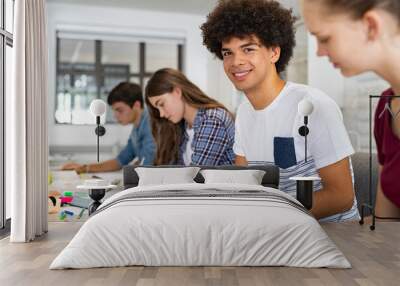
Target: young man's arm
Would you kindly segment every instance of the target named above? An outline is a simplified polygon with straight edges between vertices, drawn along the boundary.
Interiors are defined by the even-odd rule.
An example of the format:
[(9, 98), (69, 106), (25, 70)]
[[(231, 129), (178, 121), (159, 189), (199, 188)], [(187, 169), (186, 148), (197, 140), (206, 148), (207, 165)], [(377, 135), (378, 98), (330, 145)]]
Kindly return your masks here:
[(143, 165), (153, 165), (156, 153), (156, 147), (150, 124), (148, 120), (145, 120), (147, 121), (142, 123), (144, 124), (140, 133), (139, 140), (141, 142), (137, 145), (141, 146), (137, 151), (137, 155), (140, 159), (141, 162), (143, 159)]
[(105, 161), (98, 163), (88, 164), (84, 164), (70, 163), (63, 166), (61, 170), (74, 170), (78, 173), (95, 172), (107, 172), (114, 171), (118, 170), (122, 168), (122, 166), (126, 165), (135, 158), (136, 154), (135, 150), (134, 150), (131, 142), (131, 138), (129, 138), (128, 143), (115, 159)]
[(71, 163), (64, 165), (62, 169), (65, 170), (75, 170), (78, 174), (82, 173), (91, 172), (89, 173), (100, 172), (106, 172), (115, 171), (121, 169), (121, 165), (119, 163), (116, 159), (112, 159), (99, 163), (87, 164), (83, 164)]
[[(322, 189), (313, 193), (313, 207), (311, 211), (317, 219), (331, 216), (331, 215), (343, 213), (351, 209), (355, 199), (354, 188), (352, 180), (352, 174), (349, 157), (354, 154), (354, 150), (349, 139), (346, 128), (343, 122), (343, 117), (339, 107), (334, 101), (321, 91), (315, 90), (309, 90), (308, 92), (315, 95), (309, 98), (315, 108), (310, 117), (309, 126), (310, 130), (308, 147), (310, 151), (309, 153), (313, 158), (319, 175), (321, 179)], [(355, 210), (353, 213), (346, 213), (354, 219), (358, 216)]]
[[(350, 169), (349, 159), (345, 158), (335, 163), (320, 169), (318, 171), (322, 181), (323, 189), (313, 194), (313, 207), (311, 211), (314, 216), (318, 219), (329, 216), (349, 210), (353, 206), (354, 196), (352, 180)], [(245, 157), (236, 155), (235, 161), (235, 165), (242, 166), (247, 166), (248, 163)]]
[(130, 136), (125, 147), (123, 148), (115, 159), (117, 163), (120, 166), (124, 166), (129, 164), (137, 155), (137, 153), (133, 146), (132, 140)]
[(318, 170), (319, 175), (321, 178), (323, 187), (319, 192), (314, 192), (313, 199), (313, 207), (311, 210), (312, 214), (318, 219), (329, 216), (349, 210), (352, 206), (354, 201), (354, 195), (353, 186), (350, 168), (349, 158), (347, 157), (337, 162), (322, 168)]
[(121, 165), (119, 163), (116, 159), (112, 159), (99, 163), (98, 163), (83, 165), (81, 169), (78, 171), (77, 171), (79, 174), (79, 171), (83, 172), (87, 172), (86, 171), (91, 173), (98, 172), (109, 172), (119, 170), (121, 169)]

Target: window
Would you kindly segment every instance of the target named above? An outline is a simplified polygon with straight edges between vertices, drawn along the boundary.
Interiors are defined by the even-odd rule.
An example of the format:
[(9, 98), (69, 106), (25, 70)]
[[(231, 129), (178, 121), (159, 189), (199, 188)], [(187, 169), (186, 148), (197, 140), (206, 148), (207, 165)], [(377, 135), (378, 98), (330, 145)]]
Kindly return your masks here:
[[(13, 36), (13, 24), (14, 4), (14, 0), (0, 0), (0, 61), (1, 65), (0, 72), (0, 230), (0, 237), (4, 230), (9, 211), (6, 207), (6, 203), (9, 199), (9, 194), (6, 195), (5, 180), (5, 130), (6, 126), (5, 121), (5, 104), (10, 95), (11, 89), (12, 56)], [(7, 223), (7, 224), (9, 228), (9, 223)]]
[[(146, 42), (129, 39), (125, 41), (117, 40), (87, 40), (80, 37), (74, 37), (69, 34), (65, 37), (57, 33), (56, 55), (57, 59), (56, 79), (55, 121), (59, 124), (90, 124), (94, 122), (92, 116), (88, 111), (89, 103), (96, 98), (100, 98), (107, 102), (107, 97), (112, 88), (122, 81), (127, 81), (139, 84), (143, 88), (153, 72), (161, 68), (168, 67), (182, 70), (183, 47), (181, 43), (172, 42), (150, 41)], [(106, 123), (115, 123), (112, 112), (108, 110), (106, 114)]]

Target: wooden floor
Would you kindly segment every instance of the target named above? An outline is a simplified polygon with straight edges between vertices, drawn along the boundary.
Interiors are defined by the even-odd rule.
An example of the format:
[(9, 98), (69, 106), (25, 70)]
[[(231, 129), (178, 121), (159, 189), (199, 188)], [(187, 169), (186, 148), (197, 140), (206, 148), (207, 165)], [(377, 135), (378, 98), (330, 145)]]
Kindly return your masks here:
[(190, 285), (225, 285), (229, 286), (240, 285), (252, 286), (271, 285), (380, 285), (384, 286), (400, 285), (400, 222), (382, 222), (377, 224), (377, 229), (373, 232), (369, 230), (368, 226), (360, 226), (356, 223), (338, 224), (327, 224), (323, 226), (326, 231), (344, 253), (352, 264), (353, 268), (348, 270), (326, 269), (310, 269), (279, 267), (132, 267), (77, 270), (48, 270), (50, 263), (69, 241), (81, 226), (81, 222), (67, 223), (61, 223), (51, 222), (49, 226), (49, 233), (42, 238), (27, 244), (10, 244), (8, 238), (0, 241), (0, 286), (35, 285), (66, 285), (70, 286), (81, 285), (134, 285), (138, 286), (163, 285), (169, 286)]

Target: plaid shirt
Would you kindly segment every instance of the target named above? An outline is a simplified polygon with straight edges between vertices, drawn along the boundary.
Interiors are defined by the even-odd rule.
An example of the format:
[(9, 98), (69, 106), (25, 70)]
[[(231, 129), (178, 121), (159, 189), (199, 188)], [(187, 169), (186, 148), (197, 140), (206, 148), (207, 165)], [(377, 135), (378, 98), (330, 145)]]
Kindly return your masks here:
[[(193, 153), (191, 159), (191, 164), (196, 165), (232, 165), (234, 161), (233, 142), (234, 144), (234, 132), (235, 128), (233, 119), (227, 111), (221, 108), (213, 108), (209, 109), (199, 109), (193, 123), (194, 136), (192, 146)], [(179, 159), (179, 164), (184, 164), (182, 155), (185, 152), (187, 143), (189, 138), (185, 128), (182, 141), (180, 146)]]

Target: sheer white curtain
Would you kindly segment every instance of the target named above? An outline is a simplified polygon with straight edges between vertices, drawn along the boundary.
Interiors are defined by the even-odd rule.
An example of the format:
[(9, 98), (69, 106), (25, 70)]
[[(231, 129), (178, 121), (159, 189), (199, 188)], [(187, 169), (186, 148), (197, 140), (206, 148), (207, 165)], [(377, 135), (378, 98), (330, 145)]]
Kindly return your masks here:
[(48, 54), (46, 30), (46, 0), (15, 0), (14, 44), (13, 53), (14, 58), (13, 87), (14, 94), (10, 99), (7, 137), (10, 136), (9, 145), (5, 148), (9, 150), (10, 168), (10, 183), (12, 204), (11, 209), (11, 231), (10, 242), (27, 242), (32, 240), (46, 232), (48, 228), (47, 219), (47, 174), (48, 170), (47, 115), (47, 74)]

